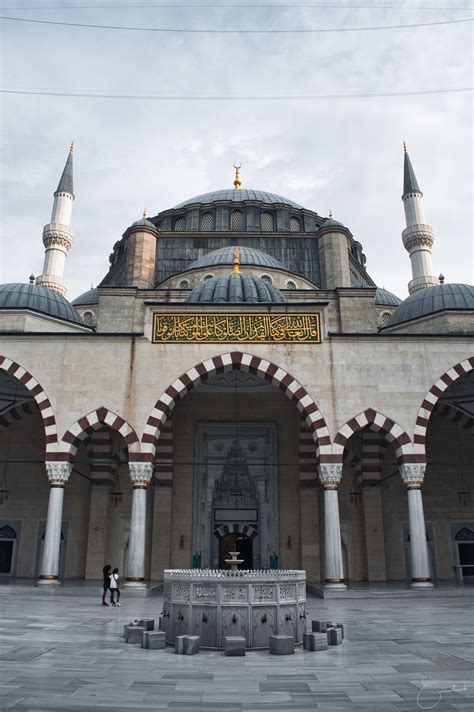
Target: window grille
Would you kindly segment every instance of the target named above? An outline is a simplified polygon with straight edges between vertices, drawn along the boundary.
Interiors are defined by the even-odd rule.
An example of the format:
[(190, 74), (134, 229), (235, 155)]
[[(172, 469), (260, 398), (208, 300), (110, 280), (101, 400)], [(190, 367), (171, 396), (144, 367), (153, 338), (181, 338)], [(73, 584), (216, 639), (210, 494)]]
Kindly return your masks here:
[(174, 228), (176, 232), (180, 232), (185, 231), (186, 226), (186, 222), (185, 217), (178, 217), (175, 222), (175, 226)]
[(296, 282), (289, 280), (286, 284), (287, 289), (292, 290), (296, 290), (297, 288)]
[(231, 214), (231, 231), (244, 231), (244, 219), (243, 212), (239, 210), (234, 210)]
[(201, 230), (204, 231), (213, 231), (214, 229), (214, 217), (213, 213), (209, 212), (207, 212), (202, 215), (201, 222)]
[(210, 274), (206, 274), (203, 279), (203, 281), (206, 281), (213, 278), (214, 275)]
[(263, 274), (262, 276), (261, 274), (261, 278), (265, 283), (269, 284), (272, 284), (272, 278), (267, 274)]
[(383, 326), (387, 325), (390, 319), (392, 313), (390, 312), (383, 312), (382, 315), (382, 324)]
[(261, 226), (261, 230), (264, 231), (273, 231), (274, 227), (273, 226), (273, 217), (271, 213), (265, 212), (261, 214), (261, 221), (260, 219)]
[(93, 312), (87, 311), (83, 314), (82, 318), (84, 322), (87, 326), (93, 326), (94, 324), (94, 317), (92, 313)]
[(301, 223), (299, 219), (297, 217), (291, 216), (290, 219), (290, 231), (293, 232), (300, 232), (301, 230)]
[(179, 284), (179, 289), (187, 289), (189, 288), (189, 284), (187, 280), (181, 280)]

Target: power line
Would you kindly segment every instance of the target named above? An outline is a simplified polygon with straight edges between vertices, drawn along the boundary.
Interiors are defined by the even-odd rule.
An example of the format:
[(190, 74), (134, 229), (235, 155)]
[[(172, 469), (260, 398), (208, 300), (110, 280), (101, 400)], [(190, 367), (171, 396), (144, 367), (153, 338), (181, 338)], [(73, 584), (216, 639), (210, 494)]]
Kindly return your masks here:
[(103, 25), (84, 23), (75, 23), (4, 16), (0, 16), (0, 20), (37, 24), (95, 29), (164, 33), (211, 34), (311, 34), (372, 31), (429, 27), (472, 22), (474, 18), (467, 18), (432, 22), (377, 26), (340, 28), (300, 29), (253, 29), (249, 30), (241, 29), (213, 29), (167, 28), (127, 26)]
[(0, 8), (3, 11), (32, 10), (36, 11), (51, 10), (76, 10), (143, 9), (217, 9), (293, 9), (326, 9), (357, 10), (361, 9), (433, 11), (433, 10), (452, 11), (472, 11), (473, 7), (425, 6), (407, 5), (399, 6), (395, 5), (369, 4), (354, 5), (326, 3), (300, 4), (271, 3), (265, 4), (241, 4), (195, 3), (187, 4), (165, 3), (150, 3), (146, 4), (117, 4), (95, 5), (64, 5), (5, 7)]
[(239, 95), (181, 94), (177, 95), (161, 93), (145, 94), (116, 94), (81, 92), (72, 92), (24, 90), (0, 89), (0, 93), (4, 94), (59, 97), (128, 100), (188, 101), (285, 101), (349, 99), (387, 97), (418, 96), (440, 94), (460, 93), (473, 91), (474, 87), (462, 87), (460, 88), (434, 89), (392, 92), (373, 92), (325, 94), (291, 95)]

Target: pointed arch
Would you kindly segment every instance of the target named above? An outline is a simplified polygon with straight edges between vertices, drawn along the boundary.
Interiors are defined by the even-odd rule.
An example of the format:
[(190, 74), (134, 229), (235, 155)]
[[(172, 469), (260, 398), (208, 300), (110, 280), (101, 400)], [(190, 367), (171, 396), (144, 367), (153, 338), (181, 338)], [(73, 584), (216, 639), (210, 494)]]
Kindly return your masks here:
[(274, 385), (293, 401), (310, 429), (315, 446), (317, 459), (322, 462), (331, 461), (331, 442), (327, 425), (316, 403), (303, 386), (289, 373), (272, 362), (248, 353), (233, 351), (216, 356), (199, 363), (184, 373), (169, 386), (156, 403), (147, 421), (141, 443), (142, 443), (140, 458), (145, 461), (153, 461), (161, 429), (178, 401), (191, 390), (204, 381), (217, 374), (227, 371), (238, 370), (245, 371), (258, 376)]
[(412, 452), (411, 440), (407, 433), (393, 420), (372, 408), (368, 408), (345, 423), (334, 438), (333, 453), (339, 457), (342, 464), (343, 459), (344, 449), (349, 439), (355, 432), (360, 431), (367, 427), (374, 431), (383, 433), (385, 439), (394, 446), (398, 463), (403, 463), (408, 461), (412, 462), (417, 461)]
[(456, 364), (442, 374), (430, 389), (426, 395), (418, 412), (416, 420), (413, 440), (416, 446), (422, 448), (424, 453), (426, 443), (426, 434), (429, 421), (432, 413), (441, 397), (448, 387), (460, 378), (466, 375), (474, 370), (474, 356)]
[(43, 423), (45, 435), (46, 453), (58, 440), (58, 433), (56, 420), (51, 403), (44, 389), (31, 373), (15, 361), (5, 356), (0, 356), (0, 371), (3, 371), (19, 381), (32, 395), (39, 409)]
[(139, 440), (135, 431), (128, 422), (112, 411), (102, 406), (81, 417), (73, 424), (68, 429), (64, 434), (60, 443), (60, 450), (55, 459), (70, 460), (76, 454), (77, 450), (83, 441), (87, 439), (93, 432), (105, 426), (120, 433), (126, 442), (130, 452), (133, 452), (139, 448)]
[(225, 536), (230, 533), (236, 533), (243, 534), (247, 536), (252, 540), (258, 535), (257, 529), (251, 525), (243, 523), (235, 523), (231, 524), (225, 524), (218, 527), (214, 529), (213, 533), (219, 540)]

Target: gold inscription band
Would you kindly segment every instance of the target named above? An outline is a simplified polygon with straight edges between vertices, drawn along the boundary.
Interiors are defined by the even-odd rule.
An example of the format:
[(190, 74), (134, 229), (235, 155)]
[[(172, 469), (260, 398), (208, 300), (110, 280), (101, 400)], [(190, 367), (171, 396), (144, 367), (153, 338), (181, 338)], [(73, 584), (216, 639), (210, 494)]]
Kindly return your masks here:
[(242, 343), (249, 342), (272, 343), (320, 343), (319, 314), (207, 314), (203, 315), (192, 313), (164, 314), (154, 313), (153, 343), (176, 343), (235, 342)]

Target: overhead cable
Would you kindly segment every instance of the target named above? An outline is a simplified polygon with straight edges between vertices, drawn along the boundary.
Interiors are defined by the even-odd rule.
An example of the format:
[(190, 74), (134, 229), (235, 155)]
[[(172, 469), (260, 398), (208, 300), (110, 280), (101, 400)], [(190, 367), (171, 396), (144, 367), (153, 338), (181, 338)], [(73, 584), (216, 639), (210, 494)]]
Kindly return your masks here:
[(81, 5), (58, 5), (1, 7), (0, 11), (32, 10), (36, 11), (51, 10), (98, 10), (121, 9), (210, 9), (274, 9), (330, 9), (353, 10), (363, 9), (429, 11), (437, 10), (448, 11), (472, 11), (473, 7), (467, 6), (463, 7), (437, 6), (403, 5), (367, 4), (349, 5), (351, 4), (322, 3), (305, 4), (299, 3), (292, 4), (284, 3), (255, 4), (251, 3), (228, 3), (224, 4), (214, 3), (162, 3), (130, 4)]
[(285, 101), (351, 99), (365, 98), (415, 96), (472, 92), (474, 87), (461, 87), (459, 88), (440, 88), (421, 90), (386, 92), (370, 92), (327, 94), (288, 95), (241, 95), (223, 94), (219, 95), (205, 94), (171, 94), (147, 93), (137, 94), (125, 93), (121, 94), (78, 92), (72, 92), (28, 90), (0, 89), (0, 93), (5, 94), (60, 97), (127, 100), (189, 101)]
[(210, 34), (312, 34), (373, 31), (430, 27), (472, 22), (474, 17), (459, 19), (420, 23), (359, 27), (323, 28), (279, 29), (216, 29), (168, 28), (102, 25), (87, 23), (76, 23), (16, 17), (0, 16), (0, 20), (47, 25), (94, 29), (163, 33)]

